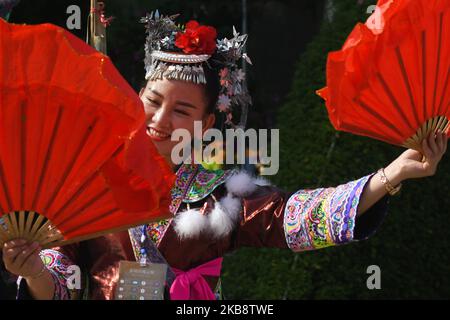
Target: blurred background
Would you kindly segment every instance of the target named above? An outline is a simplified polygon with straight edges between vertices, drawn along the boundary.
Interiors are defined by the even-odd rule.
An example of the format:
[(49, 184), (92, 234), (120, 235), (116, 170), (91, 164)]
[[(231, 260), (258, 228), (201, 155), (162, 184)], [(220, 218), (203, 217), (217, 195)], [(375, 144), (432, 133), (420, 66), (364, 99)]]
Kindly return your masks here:
[[(353, 0), (218, 0), (211, 1), (151, 0), (105, 0), (107, 16), (116, 17), (107, 29), (108, 54), (124, 77), (138, 91), (143, 82), (144, 72), (143, 66), (145, 31), (139, 20), (145, 13), (158, 9), (163, 15), (181, 13), (177, 21), (182, 24), (192, 19), (218, 28), (219, 37), (231, 37), (233, 26), (249, 33), (247, 51), (253, 62), (253, 66), (248, 67), (249, 88), (254, 101), (249, 113), (248, 128), (280, 128), (280, 171), (270, 179), (281, 188), (291, 191), (322, 186), (332, 186), (358, 178), (386, 165), (404, 150), (377, 141), (344, 133), (337, 133), (330, 124), (324, 104), (314, 91), (325, 86), (325, 66), (328, 52), (340, 49), (347, 36), (357, 22), (363, 22), (369, 17), (370, 7), (377, 1)], [(223, 273), (223, 288), (226, 299), (448, 299), (450, 295), (450, 218), (449, 214), (450, 200), (450, 163), (447, 156), (443, 159), (436, 177), (406, 182), (400, 196), (391, 199), (389, 214), (380, 230), (369, 240), (344, 246), (294, 254), (288, 250), (266, 249), (243, 249), (225, 257)], [(49, 22), (64, 27), (70, 14), (66, 13), (68, 5), (78, 5), (81, 10), (81, 29), (70, 31), (85, 40), (89, 9), (89, 0), (20, 0), (9, 16), (9, 22), (32, 24)], [(369, 274), (365, 272), (371, 264), (381, 268), (381, 290), (368, 290), (366, 283)], [(14, 287), (1, 269), (0, 298), (11, 297)]]

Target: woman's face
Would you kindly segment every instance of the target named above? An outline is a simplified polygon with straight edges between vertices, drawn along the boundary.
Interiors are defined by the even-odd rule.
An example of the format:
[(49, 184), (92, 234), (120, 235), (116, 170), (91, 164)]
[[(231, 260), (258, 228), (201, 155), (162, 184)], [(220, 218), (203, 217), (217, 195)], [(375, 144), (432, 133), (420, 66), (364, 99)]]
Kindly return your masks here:
[(159, 152), (167, 159), (170, 159), (172, 148), (180, 141), (171, 141), (171, 135), (174, 130), (182, 128), (188, 130), (193, 138), (194, 136), (194, 121), (203, 121), (203, 131), (212, 127), (215, 121), (214, 114), (207, 114), (207, 102), (203, 86), (185, 81), (162, 79), (164, 80), (148, 81), (146, 87), (141, 90), (140, 95), (144, 105), (146, 115), (147, 127), (147, 133), (152, 139)]

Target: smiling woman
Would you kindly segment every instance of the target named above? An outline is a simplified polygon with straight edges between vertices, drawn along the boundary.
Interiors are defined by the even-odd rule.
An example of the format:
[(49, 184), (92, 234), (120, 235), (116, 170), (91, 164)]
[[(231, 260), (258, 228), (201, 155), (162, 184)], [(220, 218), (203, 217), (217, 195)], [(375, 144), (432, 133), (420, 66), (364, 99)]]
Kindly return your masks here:
[(182, 128), (188, 130), (192, 137), (194, 137), (194, 121), (202, 121), (202, 126), (204, 131), (213, 127), (215, 120), (215, 115), (210, 105), (215, 105), (217, 98), (210, 101), (205, 92), (210, 92), (205, 85), (201, 85), (179, 80), (164, 80), (148, 81), (146, 87), (141, 90), (140, 95), (143, 102), (147, 118), (147, 132), (162, 155), (171, 163), (171, 153), (173, 148), (179, 141), (171, 141), (171, 135), (174, 130)]
[[(267, 181), (236, 170), (209, 170), (202, 165), (186, 164), (179, 166), (176, 171), (177, 179), (172, 189), (170, 204), (172, 218), (131, 229), (125, 234), (115, 234), (73, 245), (40, 252), (46, 268), (54, 277), (53, 299), (64, 299), (84, 293), (91, 299), (147, 299), (144, 295), (123, 296), (125, 279), (120, 269), (121, 260), (137, 261), (139, 265), (163, 264), (167, 267), (165, 297), (174, 300), (205, 299), (210, 300), (221, 298), (220, 274), (223, 256), (242, 247), (259, 247), (283, 248), (297, 252), (344, 244), (368, 238), (380, 225), (387, 212), (387, 197), (405, 179), (433, 175), (442, 156), (446, 150), (447, 140), (444, 134), (437, 132), (424, 141), (424, 154), (409, 149), (385, 168), (336, 187), (309, 189), (301, 189), (296, 192), (287, 192), (270, 185)], [(147, 118), (147, 133), (153, 140), (160, 153), (169, 160), (175, 142), (170, 139), (175, 129), (188, 130), (195, 138), (194, 121), (202, 121), (204, 129), (212, 127), (215, 119), (213, 108), (226, 114), (227, 124), (232, 125), (232, 109), (247, 105), (250, 101), (244, 79), (245, 75), (238, 65), (240, 58), (249, 59), (242, 51), (247, 37), (234, 31), (233, 38), (214, 41), (214, 51), (211, 53), (211, 27), (205, 28), (191, 21), (184, 30), (176, 26), (173, 17), (163, 17), (158, 14), (150, 14), (142, 20), (147, 25), (146, 61), (146, 85), (140, 92)], [(40, 273), (21, 281), (19, 297), (42, 298)], [(66, 280), (70, 275), (67, 270), (71, 264), (79, 264), (87, 280), (80, 290), (69, 290)], [(10, 263), (10, 271), (20, 276), (25, 267), (36, 260), (29, 260), (17, 267)], [(13, 243), (8, 245), (3, 251), (8, 254), (24, 248)], [(137, 293), (141, 282), (128, 283)]]

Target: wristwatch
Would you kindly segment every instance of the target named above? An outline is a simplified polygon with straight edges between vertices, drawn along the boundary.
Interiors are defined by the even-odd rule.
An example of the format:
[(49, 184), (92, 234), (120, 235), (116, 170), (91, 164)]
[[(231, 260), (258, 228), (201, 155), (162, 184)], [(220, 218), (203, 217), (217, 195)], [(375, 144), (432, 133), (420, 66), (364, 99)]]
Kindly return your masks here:
[(384, 168), (382, 168), (378, 170), (378, 172), (380, 175), (380, 179), (381, 181), (384, 185), (388, 193), (392, 196), (397, 195), (400, 190), (402, 186), (402, 184), (401, 183), (395, 187), (394, 187), (386, 176), (384, 170)]

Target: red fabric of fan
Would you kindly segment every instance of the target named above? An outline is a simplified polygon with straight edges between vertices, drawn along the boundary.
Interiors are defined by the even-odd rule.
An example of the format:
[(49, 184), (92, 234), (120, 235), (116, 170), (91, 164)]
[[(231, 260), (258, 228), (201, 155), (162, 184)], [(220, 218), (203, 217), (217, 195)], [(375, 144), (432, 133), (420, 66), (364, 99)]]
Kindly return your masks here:
[(174, 176), (165, 161), (157, 152), (149, 137), (145, 133), (145, 116), (140, 99), (121, 76), (107, 57), (93, 49), (64, 29), (48, 24), (29, 26), (9, 24), (0, 19), (0, 215), (3, 219), (0, 229), (0, 243), (15, 237), (21, 237), (40, 242), (44, 247), (85, 239), (169, 216), (168, 203)]
[(341, 50), (329, 54), (327, 64), (327, 86), (317, 92), (325, 100), (330, 120), (336, 129), (374, 138), (393, 144), (421, 150), (421, 142), (433, 129), (448, 130), (450, 115), (450, 98), (449, 81), (450, 59), (450, 1), (434, 0), (380, 0), (375, 11), (365, 24), (357, 24)]

